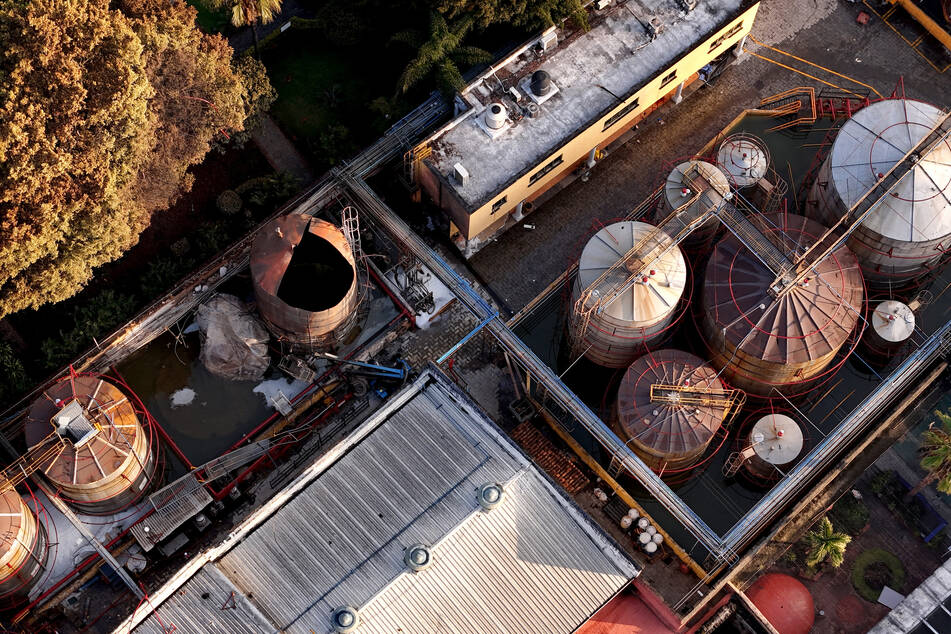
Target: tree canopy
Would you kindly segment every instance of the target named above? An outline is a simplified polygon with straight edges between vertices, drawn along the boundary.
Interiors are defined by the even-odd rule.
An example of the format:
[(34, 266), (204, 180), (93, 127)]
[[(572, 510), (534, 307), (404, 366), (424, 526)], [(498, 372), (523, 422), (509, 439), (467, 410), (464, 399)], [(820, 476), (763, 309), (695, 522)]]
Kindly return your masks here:
[(438, 84), (443, 91), (450, 94), (464, 85), (463, 76), (457, 64), (461, 64), (465, 67), (490, 61), (492, 57), (488, 52), (473, 46), (463, 46), (462, 41), (473, 26), (473, 18), (465, 17), (449, 25), (440, 13), (431, 13), (428, 40), (419, 31), (403, 31), (392, 36), (394, 41), (403, 42), (417, 49), (416, 57), (409, 63), (399, 80), (399, 89), (404, 92), (434, 72)]
[(169, 3), (157, 0), (80, 0), (68, 3), (51, 0), (0, 0), (0, 225), (0, 315), (70, 297), (85, 285), (95, 267), (115, 259), (136, 243), (154, 213), (167, 208), (188, 185), (187, 169), (204, 158), (217, 134), (241, 129), (254, 100), (231, 65), (231, 49), (221, 37), (204, 34), (194, 26), (195, 11), (183, 2)]
[(452, 19), (460, 17), (470, 17), (475, 20), (479, 27), (486, 27), (493, 24), (503, 23), (526, 28), (540, 28), (550, 26), (560, 19), (571, 16), (577, 18), (582, 24), (586, 24), (586, 15), (580, 0), (433, 0), (434, 7)]
[(926, 472), (925, 477), (913, 488), (908, 492), (908, 497), (912, 497), (932, 483), (936, 483), (937, 490), (946, 494), (951, 494), (951, 414), (938, 410), (934, 410), (935, 419), (922, 434), (922, 441), (919, 450), (922, 457), (920, 465)]

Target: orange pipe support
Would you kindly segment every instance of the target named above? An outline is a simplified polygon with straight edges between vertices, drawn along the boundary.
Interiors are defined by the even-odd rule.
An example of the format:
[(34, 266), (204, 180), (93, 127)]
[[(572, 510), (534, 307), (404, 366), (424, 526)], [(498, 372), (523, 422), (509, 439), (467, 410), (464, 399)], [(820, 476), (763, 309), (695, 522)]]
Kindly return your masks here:
[(951, 53), (951, 34), (921, 9), (911, 0), (887, 0), (891, 5), (899, 5), (917, 21), (947, 49)]

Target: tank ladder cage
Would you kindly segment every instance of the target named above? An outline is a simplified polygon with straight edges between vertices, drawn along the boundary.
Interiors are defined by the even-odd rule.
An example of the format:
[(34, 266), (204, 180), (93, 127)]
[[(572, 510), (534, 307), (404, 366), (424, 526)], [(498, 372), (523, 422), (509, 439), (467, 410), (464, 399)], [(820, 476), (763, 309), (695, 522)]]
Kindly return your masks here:
[(752, 445), (738, 452), (732, 452), (727, 458), (723, 466), (722, 471), (724, 478), (732, 478), (737, 474), (744, 463), (756, 453)]
[[(825, 234), (800, 256), (796, 258), (795, 264), (796, 276), (790, 280), (782, 279), (778, 274), (771, 289), (776, 289), (778, 295), (784, 294), (799, 283), (807, 276), (814, 274), (814, 267), (846, 243), (849, 237), (878, 206), (881, 201), (926, 157), (939, 145), (946, 142), (951, 136), (951, 112), (944, 112), (928, 133), (884, 174), (880, 175), (876, 184), (871, 188), (834, 224), (826, 230)], [(828, 238), (841, 230), (838, 238), (820, 252)]]
[(6, 493), (27, 479), (36, 471), (44, 467), (58, 457), (66, 449), (66, 442), (64, 438), (54, 431), (0, 472), (0, 494)]

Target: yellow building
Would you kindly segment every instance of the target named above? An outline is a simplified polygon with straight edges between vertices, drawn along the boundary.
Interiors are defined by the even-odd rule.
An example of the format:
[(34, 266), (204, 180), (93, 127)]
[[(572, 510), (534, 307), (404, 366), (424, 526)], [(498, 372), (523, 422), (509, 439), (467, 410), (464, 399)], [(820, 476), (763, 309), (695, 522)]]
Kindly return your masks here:
[(684, 87), (697, 79), (703, 68), (735, 50), (751, 29), (759, 0), (641, 0), (595, 10), (591, 4), (590, 30), (584, 33), (562, 31), (552, 28), (488, 69), (455, 97), (456, 117), (414, 149), (409, 157), (415, 182), (445, 211), (451, 222), (451, 237), (466, 257), (537, 208), (537, 200), (562, 179), (594, 167), (602, 151), (629, 131), (634, 125), (666, 100), (680, 101)]

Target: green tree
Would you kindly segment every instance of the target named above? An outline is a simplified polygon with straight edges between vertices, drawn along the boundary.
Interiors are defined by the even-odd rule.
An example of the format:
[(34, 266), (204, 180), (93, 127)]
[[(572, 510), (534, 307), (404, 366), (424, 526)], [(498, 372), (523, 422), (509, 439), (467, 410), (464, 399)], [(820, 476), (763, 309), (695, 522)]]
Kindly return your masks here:
[(937, 420), (932, 422), (922, 435), (922, 443), (919, 451), (922, 457), (920, 465), (927, 473), (906, 496), (912, 498), (932, 483), (936, 483), (937, 490), (946, 494), (951, 494), (951, 414), (935, 409), (934, 414)]
[(466, 16), (473, 18), (479, 27), (484, 28), (493, 24), (509, 24), (527, 29), (545, 28), (554, 24), (567, 17), (572, 17), (583, 27), (587, 27), (587, 15), (580, 0), (435, 0), (434, 6), (451, 19)]
[(416, 57), (409, 63), (399, 79), (399, 90), (404, 93), (430, 75), (435, 73), (437, 82), (441, 89), (448, 94), (460, 88), (465, 84), (458, 65), (469, 66), (490, 61), (492, 57), (488, 52), (473, 46), (463, 46), (462, 41), (474, 25), (474, 20), (470, 17), (461, 18), (450, 25), (442, 15), (434, 12), (430, 17), (428, 40), (419, 31), (403, 31), (393, 36), (393, 40), (407, 44), (418, 50)]
[(0, 405), (8, 405), (12, 399), (20, 395), (28, 386), (28, 376), (20, 359), (8, 343), (0, 341), (0, 378)]
[(235, 27), (250, 26), (253, 34), (255, 54), (259, 54), (258, 48), (259, 42), (257, 30), (258, 24), (264, 25), (272, 22), (281, 10), (282, 0), (206, 0), (211, 7), (231, 7), (231, 22)]
[(213, 138), (224, 130), (240, 131), (249, 109), (248, 92), (231, 67), (231, 50), (221, 37), (205, 35), (194, 26), (195, 10), (184, 3), (151, 0), (77, 0), (67, 3), (56, 0), (0, 0), (0, 43), (5, 54), (0, 59), (0, 316), (73, 296), (89, 280), (95, 267), (113, 260), (134, 245), (154, 213), (167, 208), (188, 184), (187, 168), (203, 159)]
[(806, 564), (811, 567), (815, 567), (826, 561), (834, 568), (838, 568), (843, 562), (845, 549), (852, 539), (849, 535), (835, 531), (831, 522), (827, 517), (823, 517), (817, 529), (808, 532), (805, 536), (805, 540), (808, 546), (808, 550), (806, 558)]

